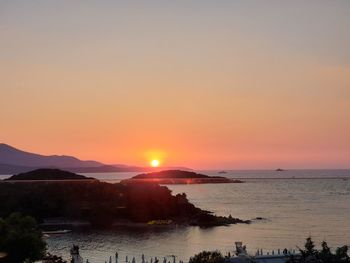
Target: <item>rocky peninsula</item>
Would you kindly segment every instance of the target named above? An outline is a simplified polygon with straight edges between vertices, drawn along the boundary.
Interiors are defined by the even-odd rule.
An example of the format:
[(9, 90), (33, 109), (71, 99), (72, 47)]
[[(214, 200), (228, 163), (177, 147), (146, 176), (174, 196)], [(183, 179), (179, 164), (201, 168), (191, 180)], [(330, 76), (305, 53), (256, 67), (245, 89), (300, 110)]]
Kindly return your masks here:
[[(20, 212), (34, 217), (40, 222), (52, 218), (61, 218), (65, 220), (87, 221), (92, 227), (108, 227), (122, 223), (142, 223), (146, 224), (151, 221), (165, 220), (174, 224), (192, 225), (206, 227), (242, 223), (250, 223), (250, 221), (231, 217), (218, 217), (209, 212), (196, 207), (189, 202), (185, 194), (172, 195), (171, 191), (166, 187), (155, 183), (139, 184), (128, 184), (120, 183), (112, 184), (89, 179), (77, 180), (64, 180), (57, 180), (62, 175), (67, 175), (64, 171), (52, 170), (52, 176), (47, 175), (50, 171), (46, 169), (29, 172), (28, 177), (31, 181), (21, 181), (27, 177), (25, 173), (0, 183), (0, 217), (4, 217), (14, 212)], [(52, 180), (48, 179), (43, 181), (42, 178), (55, 178)], [(75, 175), (74, 178), (80, 178), (82, 175)], [(41, 180), (35, 181), (38, 177)]]

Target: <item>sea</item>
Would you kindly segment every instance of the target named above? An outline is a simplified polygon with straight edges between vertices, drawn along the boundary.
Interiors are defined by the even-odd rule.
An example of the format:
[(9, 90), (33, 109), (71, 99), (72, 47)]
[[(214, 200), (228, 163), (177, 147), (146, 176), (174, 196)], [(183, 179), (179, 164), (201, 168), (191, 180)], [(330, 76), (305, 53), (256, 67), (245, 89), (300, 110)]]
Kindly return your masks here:
[[(275, 171), (240, 171), (234, 170), (222, 174), (217, 171), (196, 171), (208, 175), (219, 175), (242, 180), (246, 183), (217, 184), (166, 185), (175, 194), (185, 192), (189, 200), (199, 208), (211, 211), (215, 214), (226, 216), (230, 215), (243, 219), (251, 219), (253, 223), (206, 228), (187, 226), (138, 226), (118, 227), (111, 230), (88, 230), (74, 231), (67, 234), (48, 237), (47, 242), (49, 252), (69, 258), (69, 248), (74, 244), (79, 245), (82, 258), (92, 263), (109, 261), (110, 256), (114, 257), (117, 251), (121, 262), (125, 262), (127, 255), (130, 262), (133, 256), (139, 263), (143, 253), (148, 262), (156, 256), (163, 261), (164, 256), (168, 261), (173, 262), (173, 254), (179, 260), (187, 262), (190, 257), (199, 252), (205, 250), (213, 251), (218, 250), (225, 254), (233, 251), (235, 242), (240, 241), (247, 246), (249, 252), (255, 255), (256, 249), (261, 249), (265, 252), (280, 249), (296, 249), (303, 246), (305, 239), (311, 235), (317, 246), (325, 239), (331, 248), (344, 245), (350, 245), (350, 170), (291, 170), (279, 172)], [(112, 183), (132, 176), (137, 173), (91, 173), (86, 175), (104, 181)]]

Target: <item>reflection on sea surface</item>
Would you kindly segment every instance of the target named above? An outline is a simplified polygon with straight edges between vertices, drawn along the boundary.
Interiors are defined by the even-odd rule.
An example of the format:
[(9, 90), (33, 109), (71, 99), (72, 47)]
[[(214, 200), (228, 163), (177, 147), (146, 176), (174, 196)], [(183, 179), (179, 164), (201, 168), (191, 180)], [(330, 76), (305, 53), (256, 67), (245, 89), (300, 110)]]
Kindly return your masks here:
[(64, 235), (51, 237), (47, 240), (50, 251), (67, 257), (68, 249), (74, 242), (81, 247), (81, 254), (92, 262), (102, 262), (107, 259), (117, 251), (123, 260), (126, 255), (140, 257), (143, 252), (147, 257), (156, 256), (161, 257), (173, 254), (178, 255), (179, 259), (186, 260), (195, 253), (205, 249), (210, 250), (219, 249), (225, 252), (233, 249), (234, 242), (240, 240), (248, 245), (248, 250), (254, 253), (257, 248), (268, 249), (301, 246), (306, 236), (312, 235), (316, 241), (327, 240), (331, 246), (347, 244), (350, 239), (350, 184), (350, 180), (337, 179), (269, 180), (256, 180), (250, 179), (244, 184), (169, 185), (174, 193), (185, 192), (192, 203), (201, 208), (212, 211), (219, 215), (230, 215), (244, 219), (260, 217), (266, 218), (266, 220), (260, 220), (248, 225), (243, 224), (205, 229), (201, 229), (197, 227), (174, 227), (166, 226), (142, 227), (120, 227), (112, 230), (94, 231), (77, 231)]

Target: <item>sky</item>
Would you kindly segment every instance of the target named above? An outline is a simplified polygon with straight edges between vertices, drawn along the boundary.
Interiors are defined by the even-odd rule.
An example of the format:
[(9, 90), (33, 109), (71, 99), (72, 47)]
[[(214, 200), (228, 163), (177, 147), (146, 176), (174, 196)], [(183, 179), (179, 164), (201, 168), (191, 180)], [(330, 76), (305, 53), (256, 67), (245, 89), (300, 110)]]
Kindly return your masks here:
[(197, 169), (273, 169), (280, 167), (292, 169), (305, 168), (350, 168), (350, 1), (297, 0), (293, 1), (234, 1), (63, 1), (30, 1), (2, 0), (0, 4), (0, 141), (28, 151), (44, 154), (63, 154), (115, 164), (147, 165), (151, 159), (159, 159), (162, 166), (185, 166)]

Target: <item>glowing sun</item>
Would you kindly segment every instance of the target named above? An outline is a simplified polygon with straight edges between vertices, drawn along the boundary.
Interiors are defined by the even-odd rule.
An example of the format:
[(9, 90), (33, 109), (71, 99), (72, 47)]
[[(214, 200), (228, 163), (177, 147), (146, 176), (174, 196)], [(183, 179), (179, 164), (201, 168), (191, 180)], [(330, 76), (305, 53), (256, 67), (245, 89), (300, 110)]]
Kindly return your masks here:
[(154, 167), (158, 167), (160, 163), (159, 160), (155, 159), (153, 159), (150, 163), (151, 166)]

